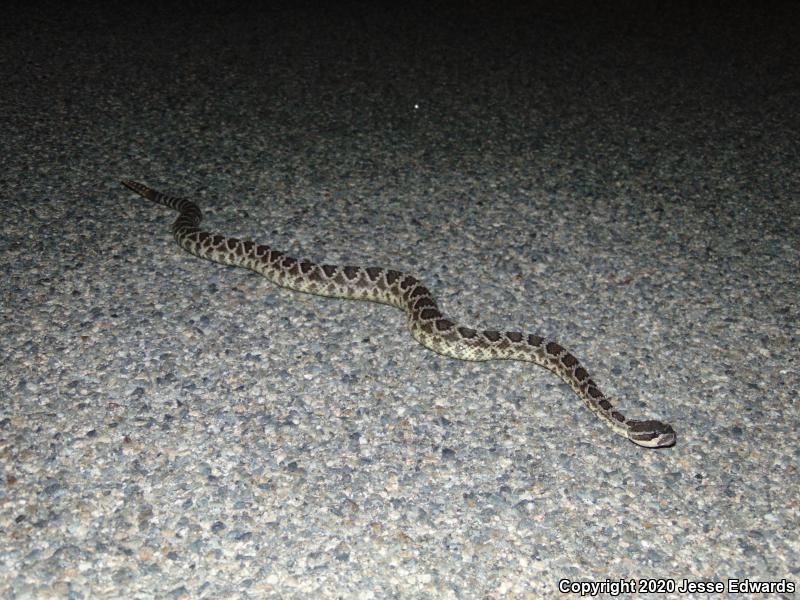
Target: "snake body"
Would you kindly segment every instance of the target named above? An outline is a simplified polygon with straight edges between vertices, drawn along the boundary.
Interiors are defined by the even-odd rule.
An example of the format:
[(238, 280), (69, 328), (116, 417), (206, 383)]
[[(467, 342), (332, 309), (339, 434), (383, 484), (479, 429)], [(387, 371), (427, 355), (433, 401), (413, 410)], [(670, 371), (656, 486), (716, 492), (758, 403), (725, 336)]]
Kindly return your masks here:
[(234, 265), (256, 271), (276, 285), (302, 292), (329, 297), (371, 301), (393, 306), (405, 312), (412, 336), (425, 347), (445, 356), (466, 361), (481, 361), (505, 359), (531, 362), (550, 370), (566, 382), (590, 409), (615, 432), (644, 447), (666, 447), (674, 445), (677, 436), (671, 425), (655, 420), (632, 420), (625, 417), (600, 390), (587, 371), (574, 356), (559, 344), (538, 335), (490, 330), (478, 330), (464, 326), (444, 316), (428, 288), (411, 275), (395, 270), (376, 267), (342, 266), (299, 260), (269, 246), (212, 233), (201, 229), (202, 212), (195, 203), (185, 198), (169, 196), (134, 181), (123, 180), (121, 184), (147, 199), (180, 212), (172, 227), (174, 238), (181, 247), (196, 256), (226, 265)]

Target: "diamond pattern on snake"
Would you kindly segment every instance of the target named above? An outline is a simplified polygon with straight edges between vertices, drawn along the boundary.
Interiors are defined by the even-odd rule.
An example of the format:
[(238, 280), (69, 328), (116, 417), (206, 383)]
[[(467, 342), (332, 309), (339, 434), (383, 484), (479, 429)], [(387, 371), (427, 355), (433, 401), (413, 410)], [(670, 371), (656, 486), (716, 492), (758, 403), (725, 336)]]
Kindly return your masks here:
[(462, 325), (442, 313), (428, 288), (414, 276), (396, 270), (377, 267), (343, 266), (301, 261), (269, 246), (226, 236), (201, 229), (202, 212), (194, 202), (184, 198), (169, 196), (135, 181), (123, 180), (122, 184), (150, 201), (178, 211), (179, 215), (172, 226), (173, 237), (181, 247), (196, 256), (226, 265), (233, 265), (253, 270), (277, 285), (301, 292), (336, 298), (371, 301), (393, 306), (405, 312), (412, 336), (425, 347), (445, 356), (466, 361), (513, 360), (532, 362), (553, 372), (569, 385), (586, 406), (616, 433), (643, 447), (653, 448), (673, 446), (676, 440), (676, 433), (670, 425), (656, 420), (632, 420), (624, 416), (601, 391), (577, 358), (556, 342), (535, 334), (476, 329)]

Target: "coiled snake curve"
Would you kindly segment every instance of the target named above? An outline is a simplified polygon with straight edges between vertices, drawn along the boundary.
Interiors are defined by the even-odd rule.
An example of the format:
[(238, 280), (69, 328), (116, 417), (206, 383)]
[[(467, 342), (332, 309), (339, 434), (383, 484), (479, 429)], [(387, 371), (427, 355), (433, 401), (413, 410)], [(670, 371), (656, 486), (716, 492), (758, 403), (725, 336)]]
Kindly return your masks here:
[(428, 288), (412, 276), (398, 271), (379, 267), (340, 266), (299, 260), (268, 246), (208, 232), (200, 229), (202, 214), (200, 208), (190, 200), (166, 195), (134, 181), (123, 180), (121, 184), (147, 199), (180, 212), (172, 227), (174, 238), (181, 247), (195, 255), (221, 264), (238, 266), (256, 271), (276, 285), (302, 292), (329, 297), (372, 301), (393, 306), (405, 312), (412, 336), (425, 347), (448, 357), (468, 361), (480, 361), (506, 359), (532, 362), (552, 371), (568, 384), (590, 409), (615, 432), (644, 447), (667, 447), (675, 444), (676, 434), (671, 425), (655, 420), (630, 420), (615, 408), (574, 356), (557, 343), (537, 335), (489, 330), (478, 330), (463, 326), (444, 316)]

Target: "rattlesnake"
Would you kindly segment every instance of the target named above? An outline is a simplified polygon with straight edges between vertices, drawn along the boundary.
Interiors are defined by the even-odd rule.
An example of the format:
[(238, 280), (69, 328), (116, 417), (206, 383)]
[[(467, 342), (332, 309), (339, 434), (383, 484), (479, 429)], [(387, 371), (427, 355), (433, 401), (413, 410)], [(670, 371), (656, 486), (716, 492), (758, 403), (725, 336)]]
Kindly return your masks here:
[(674, 445), (677, 436), (670, 425), (654, 420), (630, 420), (620, 413), (600, 390), (576, 358), (559, 344), (538, 335), (490, 330), (478, 330), (460, 325), (442, 314), (429, 290), (413, 276), (395, 270), (376, 267), (340, 266), (299, 260), (268, 246), (211, 233), (200, 229), (202, 214), (198, 206), (190, 200), (166, 195), (134, 181), (123, 180), (122, 184), (147, 199), (180, 212), (172, 227), (173, 235), (180, 246), (194, 255), (222, 264), (239, 266), (256, 271), (277, 285), (302, 292), (323, 296), (372, 301), (397, 307), (406, 313), (409, 327), (414, 338), (425, 347), (446, 356), (467, 361), (480, 361), (506, 359), (532, 362), (553, 371), (574, 390), (587, 406), (617, 433), (643, 447), (666, 447)]

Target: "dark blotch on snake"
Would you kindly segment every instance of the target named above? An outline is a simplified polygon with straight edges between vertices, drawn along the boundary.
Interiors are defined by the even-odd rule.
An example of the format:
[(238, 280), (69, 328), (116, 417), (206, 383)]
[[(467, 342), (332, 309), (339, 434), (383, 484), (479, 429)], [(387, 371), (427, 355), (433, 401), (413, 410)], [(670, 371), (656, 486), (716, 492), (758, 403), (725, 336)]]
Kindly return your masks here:
[(577, 364), (578, 360), (574, 356), (569, 353), (560, 358), (562, 364), (566, 367), (570, 368)]
[(487, 340), (491, 342), (497, 342), (501, 336), (500, 332), (493, 330), (484, 330), (482, 333)]
[(433, 308), (427, 308), (422, 310), (420, 314), (420, 318), (427, 320), (432, 320), (441, 319), (442, 315), (439, 311)]
[(420, 298), (414, 301), (412, 308), (415, 310), (418, 310), (427, 307), (432, 307), (436, 308), (437, 306), (436, 302), (429, 296)]
[(450, 329), (454, 326), (453, 322), (447, 319), (440, 319), (435, 322), (437, 330), (442, 331), (446, 331)]
[(390, 269), (386, 273), (386, 280), (389, 285), (394, 284), (399, 278), (403, 274), (398, 271)]
[(540, 336), (531, 334), (528, 337), (528, 344), (531, 346), (536, 347), (540, 346), (544, 339)]
[(402, 281), (400, 282), (400, 286), (402, 290), (407, 290), (414, 285), (419, 281), (412, 276), (406, 275)]
[(425, 286), (421, 285), (414, 288), (414, 289), (409, 296), (410, 300), (411, 299), (421, 296), (430, 296), (429, 290)]

